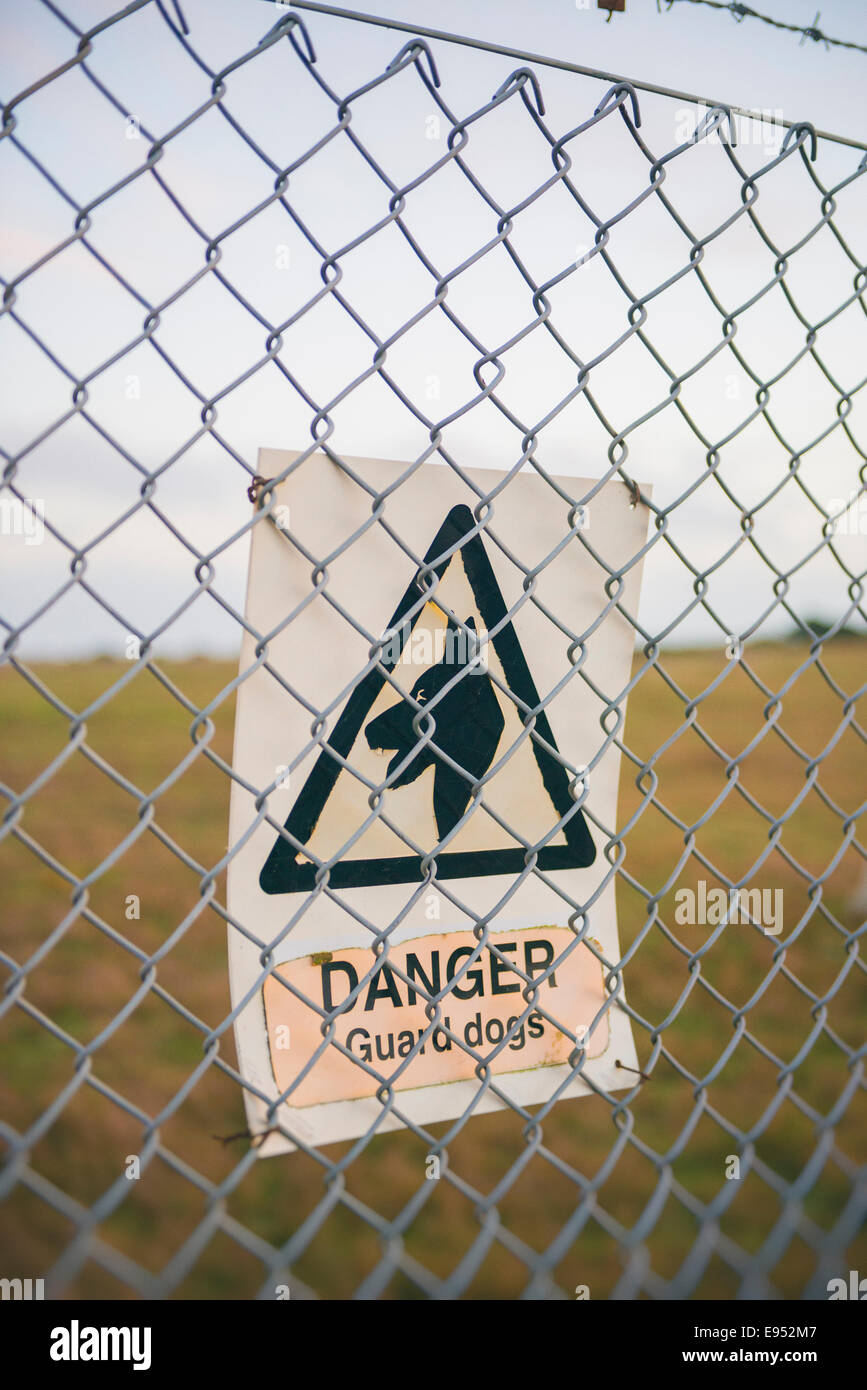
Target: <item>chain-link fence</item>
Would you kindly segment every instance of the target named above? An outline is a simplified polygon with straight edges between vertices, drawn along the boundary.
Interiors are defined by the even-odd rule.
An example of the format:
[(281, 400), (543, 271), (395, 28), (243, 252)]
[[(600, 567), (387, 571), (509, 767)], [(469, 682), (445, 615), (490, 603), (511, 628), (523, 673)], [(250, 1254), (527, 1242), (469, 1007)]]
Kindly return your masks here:
[[(496, 52), (411, 38), (383, 64), (365, 27), (249, 5), (184, 6), (137, 0), (116, 12), (45, 1), (29, 18), (1, 133), (9, 235), (3, 261), (8, 400), (2, 521), (12, 583), (4, 598), (3, 1040), (3, 1276), (45, 1278), (52, 1296), (356, 1296), (621, 1297), (817, 1297), (864, 1257), (863, 923), (866, 855), (857, 837), (866, 762), (856, 703), (863, 679), (864, 449), (857, 423), (867, 373), (862, 186), (867, 157), (805, 124), (758, 118), (572, 72), (509, 66)], [(591, 909), (573, 914), (573, 931), (603, 964), (610, 1003), (629, 1016), (643, 1070), (629, 1090), (481, 1115), (472, 1103), (458, 1121), (318, 1148), (288, 1130), (299, 1152), (266, 1160), (244, 1131), (225, 964), (225, 924), (269, 952), (254, 923), (230, 920), (223, 875), (239, 845), (226, 842), (234, 697), (252, 671), (232, 664), (245, 621), (239, 581), (253, 527), (270, 526), (274, 500), (253, 483), (259, 445), (305, 446), (341, 469), (356, 454), (405, 458), (408, 477), (435, 457), (456, 474), (480, 464), (623, 481), (649, 520), (641, 614), (621, 604), (622, 574), (578, 527), (607, 603), (634, 626), (637, 648), (628, 684), (596, 693), (606, 707), (591, 768), (616, 749), (623, 757), (618, 825), (598, 826), (617, 895), (621, 959), (598, 952)], [(715, 888), (782, 893), (784, 921), (683, 918), (678, 894)], [(590, 635), (549, 614), (579, 679)], [(383, 1073), (383, 1114), (401, 1111)], [(581, 1075), (585, 1056), (578, 1037), (569, 1064)], [(259, 790), (276, 836), (283, 820)], [(510, 556), (528, 582), (540, 567)], [(492, 1082), (480, 1057), (478, 1098)]]

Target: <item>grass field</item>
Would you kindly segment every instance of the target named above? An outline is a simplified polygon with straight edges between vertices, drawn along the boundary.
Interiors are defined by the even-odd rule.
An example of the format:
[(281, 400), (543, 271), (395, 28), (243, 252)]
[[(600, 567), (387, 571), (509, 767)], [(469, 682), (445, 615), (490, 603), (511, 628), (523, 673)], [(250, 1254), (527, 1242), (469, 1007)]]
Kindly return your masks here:
[[(852, 1078), (847, 1051), (864, 1043), (864, 967), (846, 937), (863, 919), (863, 860), (847, 845), (842, 819), (858, 810), (867, 783), (865, 745), (848, 726), (823, 758), (815, 785), (804, 760), (821, 755), (840, 729), (846, 700), (865, 680), (864, 640), (837, 636), (822, 651), (834, 689), (812, 665), (786, 691), (773, 728), (769, 694), (717, 651), (672, 653), (663, 664), (680, 695), (651, 669), (630, 698), (625, 741), (641, 763), (680, 730), (655, 765), (659, 798), (673, 817), (692, 827), (722, 798), (695, 835), (695, 851), (734, 880), (748, 874), (768, 848), (771, 826), (738, 787), (775, 819), (794, 806), (750, 883), (785, 890), (784, 936), (770, 939), (748, 925), (730, 925), (697, 966), (689, 961), (714, 928), (674, 925), (674, 887), (660, 900), (660, 920), (647, 927), (647, 894), (662, 891), (684, 849), (684, 831), (650, 804), (626, 837), (625, 871), (644, 888), (617, 886), (623, 950), (641, 938), (624, 974), (642, 1063), (662, 1044), (651, 1075), (629, 1101), (630, 1135), (619, 1136), (608, 1105), (597, 1097), (561, 1102), (544, 1123), (544, 1151), (535, 1153), (496, 1202), (502, 1225), (535, 1251), (547, 1248), (576, 1209), (579, 1190), (564, 1165), (593, 1182), (618, 1142), (622, 1147), (597, 1191), (604, 1220), (591, 1215), (552, 1271), (563, 1290), (587, 1283), (594, 1299), (608, 1296), (623, 1271), (623, 1258), (610, 1223), (631, 1230), (645, 1216), (648, 1268), (666, 1281), (676, 1275), (697, 1239), (700, 1223), (668, 1185), (672, 1178), (703, 1204), (721, 1192), (733, 1198), (719, 1220), (720, 1234), (749, 1255), (760, 1250), (783, 1217), (785, 1205), (756, 1172), (727, 1183), (725, 1158), (740, 1151), (736, 1133), (755, 1129), (754, 1155), (787, 1184), (816, 1164), (801, 1206), (809, 1239), (796, 1230), (772, 1255), (769, 1274), (781, 1295), (798, 1297), (814, 1269), (819, 1232), (832, 1230), (851, 1195), (853, 1167), (866, 1161), (867, 1113), (862, 1083), (834, 1116), (833, 1148), (825, 1154), (827, 1124)], [(19, 793), (64, 751), (67, 757), (30, 798), (13, 834), (0, 841), (3, 952), (20, 963), (48, 944), (27, 978), (28, 1005), (81, 1044), (97, 1039), (141, 986), (138, 961), (123, 941), (149, 954), (160, 950), (199, 901), (199, 877), (226, 853), (229, 780), (201, 755), (159, 794), (154, 820), (161, 834), (183, 848), (186, 864), (148, 828), (73, 903), (71, 883), (56, 868), (86, 879), (139, 824), (135, 789), (151, 794), (190, 751), (190, 712), (145, 670), (87, 719), (85, 755), (65, 718), (13, 669), (0, 671), (0, 779)], [(76, 1209), (97, 1203), (140, 1149), (145, 1120), (162, 1114), (160, 1142), (179, 1162), (156, 1156), (97, 1230), (101, 1239), (156, 1275), (170, 1264), (181, 1297), (245, 1298), (261, 1289), (263, 1266), (223, 1230), (187, 1248), (208, 1207), (194, 1174), (220, 1184), (232, 1174), (248, 1144), (219, 1142), (245, 1126), (240, 1089), (213, 1065), (176, 1101), (202, 1055), (202, 1030), (150, 991), (94, 1051), (90, 1066), (76, 1073), (70, 1047), (17, 1006), (0, 1017), (2, 1119), (20, 1132), (37, 1125), (31, 1167), (72, 1201), (64, 1215), (19, 1183), (0, 1208), (0, 1274), (43, 1276), (75, 1234)], [(324, 1298), (351, 1295), (381, 1257), (380, 1240), (358, 1213), (359, 1202), (392, 1219), (423, 1183), (426, 1146), (410, 1133), (376, 1137), (344, 1173), (350, 1201), (334, 1204), (293, 1269), (299, 1280)], [(226, 1193), (219, 1212), (278, 1247), (328, 1197), (323, 1165), (296, 1153), (255, 1163)], [(229, 1011), (225, 922), (207, 905), (159, 962), (156, 981), (207, 1029)], [(456, 1268), (480, 1232), (477, 1204), (446, 1181), (426, 1184), (428, 1198), (405, 1232), (406, 1251), (439, 1277)], [(450, 1167), (479, 1193), (489, 1195), (526, 1152), (521, 1123), (507, 1112), (472, 1119), (449, 1147)], [(37, 668), (35, 675), (69, 711), (84, 711), (131, 668), (106, 660)], [(518, 1297), (530, 1275), (512, 1250), (495, 1240), (467, 1288), (471, 1298)], [(169, 680), (199, 709), (215, 699), (236, 673), (232, 663), (159, 663)], [(805, 642), (751, 648), (750, 667), (772, 693), (809, 659)], [(75, 1297), (129, 1297), (129, 1288), (88, 1259), (67, 1289)], [(698, 1283), (697, 1297), (731, 1297), (740, 1279), (714, 1254)], [(234, 704), (229, 698), (214, 710), (214, 751), (230, 760)], [(622, 826), (643, 802), (634, 767), (624, 759), (619, 800)], [(821, 900), (773, 971), (773, 955), (811, 907), (808, 879), (822, 879)], [(867, 1267), (864, 1238), (840, 1252), (839, 1273)], [(714, 879), (693, 854), (674, 886)], [(702, 740), (687, 703), (722, 677), (697, 711), (701, 728), (719, 751)], [(397, 1274), (385, 1295), (412, 1298), (414, 1285)], [(726, 766), (764, 730), (734, 775)], [(140, 897), (140, 918), (126, 916), (130, 894)], [(220, 1055), (234, 1065), (234, 1042), (227, 1035)], [(801, 1215), (794, 1199), (785, 1208), (794, 1230)], [(743, 1008), (747, 1031), (739, 1035), (732, 1014)]]

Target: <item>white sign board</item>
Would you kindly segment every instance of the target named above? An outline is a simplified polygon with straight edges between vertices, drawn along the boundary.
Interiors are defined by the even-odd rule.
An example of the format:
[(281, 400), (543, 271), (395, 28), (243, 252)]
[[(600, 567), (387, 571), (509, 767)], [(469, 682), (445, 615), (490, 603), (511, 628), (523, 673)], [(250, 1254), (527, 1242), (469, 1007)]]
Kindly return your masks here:
[[(477, 469), (460, 478), (447, 466), (347, 458), (348, 473), (319, 452), (301, 463), (276, 487), (270, 516), (253, 529), (234, 751), (228, 894), (230, 980), (250, 1132), (269, 1129), (268, 1106), (279, 1100), (278, 1122), (304, 1143), (324, 1144), (415, 1122), (426, 1124), (503, 1107), (478, 1070), (516, 1105), (588, 1093), (567, 1059), (584, 1047), (583, 1075), (610, 1092), (631, 1084), (620, 1068), (638, 1065), (627, 1015), (605, 991), (602, 962), (619, 960), (614, 890), (603, 848), (615, 824), (619, 755), (599, 721), (605, 707), (628, 683), (635, 633), (604, 592), (608, 571), (625, 567), (646, 541), (647, 514), (620, 481), (602, 486), (582, 514), (567, 500), (590, 493), (590, 481), (519, 473), (497, 492), (505, 475)], [(287, 472), (299, 455), (263, 449), (258, 468), (267, 479)], [(641, 566), (626, 573), (620, 603), (637, 613)], [(272, 1133), (261, 1150), (273, 1154), (294, 1147), (282, 1133)], [(594, 949), (577, 939), (585, 905)], [(573, 640), (596, 624), (581, 661)]]

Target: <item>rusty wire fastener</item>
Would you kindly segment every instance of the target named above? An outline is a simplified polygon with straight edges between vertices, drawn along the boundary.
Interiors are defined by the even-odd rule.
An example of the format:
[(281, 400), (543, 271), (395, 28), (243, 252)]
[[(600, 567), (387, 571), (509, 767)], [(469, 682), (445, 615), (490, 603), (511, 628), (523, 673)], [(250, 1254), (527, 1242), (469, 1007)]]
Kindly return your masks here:
[(247, 1128), (226, 1136), (212, 1135), (212, 1138), (224, 1145), (230, 1144), (239, 1140), (248, 1139), (251, 1144), (251, 1148), (259, 1149), (270, 1135), (279, 1132), (279, 1127), (273, 1126), (255, 1135)]
[(623, 1063), (619, 1059), (615, 1059), (615, 1067), (624, 1070), (629, 1071), (639, 1076), (641, 1081), (648, 1081), (651, 1079), (650, 1075), (628, 1065)]
[(623, 479), (624, 484), (630, 492), (631, 497), (630, 508), (634, 510), (637, 505), (641, 502), (641, 497), (640, 488), (636, 480), (631, 480)]
[(246, 491), (247, 496), (251, 503), (256, 504), (259, 493), (268, 480), (261, 475), (253, 475), (253, 477)]

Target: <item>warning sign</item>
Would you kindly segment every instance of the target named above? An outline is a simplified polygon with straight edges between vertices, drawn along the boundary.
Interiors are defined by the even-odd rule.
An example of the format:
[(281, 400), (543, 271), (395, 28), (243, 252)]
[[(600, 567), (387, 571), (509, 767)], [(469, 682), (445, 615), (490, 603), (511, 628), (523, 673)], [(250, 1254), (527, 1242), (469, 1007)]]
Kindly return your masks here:
[[(587, 1079), (612, 1091), (624, 1085), (615, 1063), (636, 1065), (621, 983), (603, 965), (619, 958), (611, 865), (600, 852), (615, 825), (618, 755), (601, 717), (628, 683), (633, 630), (605, 591), (610, 572), (625, 569), (620, 608), (637, 609), (639, 573), (626, 565), (643, 544), (647, 520), (621, 483), (606, 484), (580, 515), (568, 499), (592, 492), (590, 481), (521, 474), (509, 480), (483, 469), (459, 476), (450, 469), (351, 458), (344, 470), (326, 458), (263, 450), (258, 465), (263, 477), (282, 476), (270, 514), (253, 532), (236, 730), (230, 827), (229, 914), (230, 978), (251, 1131), (273, 1127), (272, 1104), (288, 1134), (316, 1144), (358, 1136), (380, 1117), (384, 1127), (454, 1118), (478, 1097), (480, 1066), (517, 1105), (588, 1092)], [(503, 1105), (489, 1087), (477, 1102), (476, 1114)], [(262, 1152), (291, 1149), (291, 1139), (274, 1133)], [(573, 1075), (569, 1060), (581, 1048), (583, 1069)], [(383, 1117), (384, 1093), (401, 1098)], [(593, 632), (577, 660), (578, 636)]]
[[(273, 975), (265, 983), (265, 1006), (269, 1037), (288, 1044), (273, 1048), (275, 1075), (281, 1092), (291, 1090), (295, 1105), (376, 1095), (379, 1084), (372, 1069), (393, 1071), (397, 1063), (412, 1056), (413, 1064), (393, 1081), (394, 1091), (473, 1077), (482, 1056), (494, 1075), (565, 1063), (576, 1042), (552, 1023), (552, 1014), (592, 1020), (603, 1002), (601, 973), (589, 951), (574, 949), (574, 933), (557, 928), (530, 928), (496, 940), (493, 949), (481, 948), (471, 932), (420, 938), (395, 949), (371, 976), (370, 950), (359, 949), (338, 953), (314, 964), (310, 957), (284, 965), (278, 974), (330, 1014), (341, 1002), (348, 1001), (338, 1017), (336, 1037), (343, 1049), (329, 1047), (316, 1068), (295, 1087), (298, 1055), (312, 1056), (321, 1041), (320, 1017), (315, 1010), (298, 1008), (295, 996)], [(528, 1010), (521, 994), (524, 978), (529, 980), (545, 971), (536, 1008)], [(604, 1052), (608, 1031), (607, 1019), (602, 1020), (587, 1049), (592, 1057)], [(441, 1021), (432, 1029), (426, 1004), (445, 987), (449, 991), (440, 1009)], [(589, 1025), (576, 1022), (572, 1031), (584, 1035)], [(355, 1057), (370, 1065), (371, 1071), (355, 1065)]]
[[(424, 779), (411, 795), (402, 799), (426, 855), (438, 842), (446, 846), (437, 856), (438, 879), (522, 872), (527, 851), (513, 835), (500, 833), (490, 819), (479, 818), (467, 835), (460, 833), (475, 788), (487, 775), (503, 742), (511, 752), (498, 777), (497, 793), (519, 792), (525, 802), (521, 817), (528, 831), (527, 810), (538, 808), (535, 842), (562, 819), (562, 832), (539, 846), (537, 864), (542, 869), (582, 867), (593, 862), (595, 849), (583, 815), (570, 793), (570, 777), (561, 761), (551, 728), (470, 510), (466, 505), (452, 507), (427, 548), (424, 568), (412, 578), (386, 627), (391, 636), (380, 661), (355, 688), (284, 825), (289, 838), (279, 837), (259, 877), (263, 891), (276, 894), (314, 888), (315, 862), (295, 848), (297, 840), (307, 845), (340, 778), (344, 758), (354, 766), (337, 793), (341, 802), (355, 791), (360, 825), (369, 814), (364, 807), (365, 783), (357, 775), (366, 763), (374, 783), (382, 779), (382, 767), (372, 762), (368, 753), (393, 753), (385, 771), (390, 793)], [(407, 855), (398, 838), (366, 833), (329, 871), (329, 884), (335, 888), (422, 880), (424, 854)], [(434, 737), (428, 742), (416, 717), (425, 706), (434, 710)], [(521, 742), (523, 712), (538, 709), (533, 737)], [(423, 602), (425, 572), (440, 580), (429, 602)], [(319, 861), (330, 844), (318, 837)], [(394, 685), (387, 682), (388, 672), (400, 677)], [(464, 614), (460, 627), (449, 614)], [(386, 838), (392, 853), (382, 853)]]

